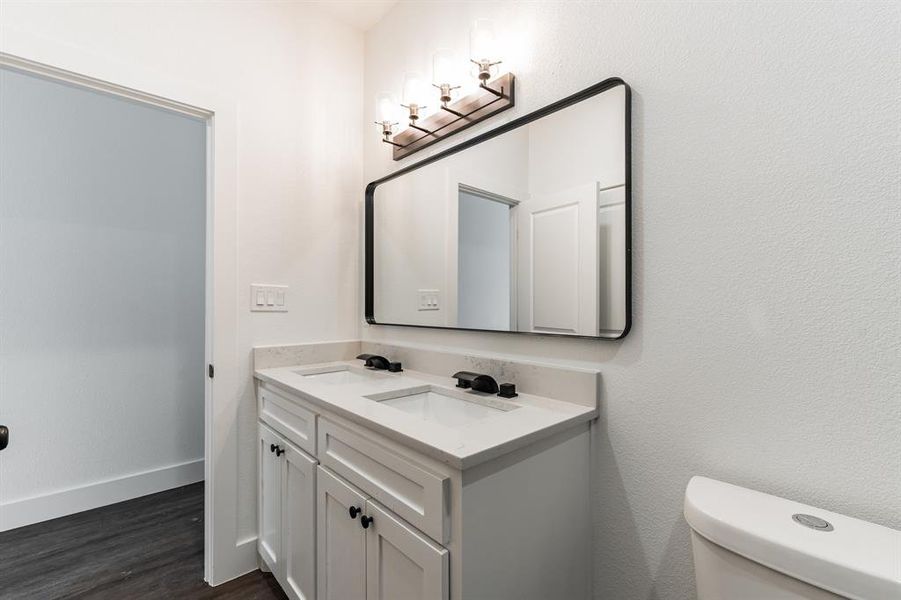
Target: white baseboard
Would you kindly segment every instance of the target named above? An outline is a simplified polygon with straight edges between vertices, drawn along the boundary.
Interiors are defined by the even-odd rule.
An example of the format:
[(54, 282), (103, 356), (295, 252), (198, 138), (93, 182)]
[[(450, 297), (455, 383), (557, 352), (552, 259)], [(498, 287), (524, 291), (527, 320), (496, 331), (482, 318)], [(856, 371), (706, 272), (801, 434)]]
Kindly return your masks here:
[(104, 506), (204, 480), (204, 459), (196, 460), (102, 481), (3, 504), (0, 504), (0, 531), (4, 531)]

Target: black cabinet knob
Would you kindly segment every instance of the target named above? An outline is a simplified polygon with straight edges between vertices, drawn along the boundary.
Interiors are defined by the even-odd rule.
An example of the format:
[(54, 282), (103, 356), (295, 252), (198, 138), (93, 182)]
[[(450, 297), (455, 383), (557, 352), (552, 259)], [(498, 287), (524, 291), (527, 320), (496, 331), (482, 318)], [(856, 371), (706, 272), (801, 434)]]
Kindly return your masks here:
[(364, 529), (368, 529), (370, 525), (374, 522), (374, 518), (370, 516), (364, 515), (363, 514), (360, 519), (361, 524)]
[(349, 509), (349, 514), (351, 519), (356, 519), (357, 516), (362, 513), (362, 509), (358, 507), (351, 506)]
[(275, 453), (277, 457), (280, 456), (285, 453), (285, 450), (280, 447), (281, 446), (276, 446)]
[(275, 452), (275, 451), (277, 447), (275, 444), (271, 444), (270, 447), (270, 453)]

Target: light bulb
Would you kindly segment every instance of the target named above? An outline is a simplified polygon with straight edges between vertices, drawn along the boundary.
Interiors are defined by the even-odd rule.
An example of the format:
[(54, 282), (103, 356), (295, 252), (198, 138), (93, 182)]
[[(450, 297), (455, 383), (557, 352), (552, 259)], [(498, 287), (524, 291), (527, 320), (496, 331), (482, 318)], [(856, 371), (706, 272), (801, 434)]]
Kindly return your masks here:
[(429, 96), (429, 89), (420, 75), (415, 72), (409, 72), (405, 74), (403, 93), (403, 100), (402, 104), (408, 111), (409, 124), (414, 125), (419, 118), (425, 116), (426, 103)]
[(421, 107), (425, 104), (428, 94), (425, 84), (419, 73), (413, 72), (409, 72), (405, 74), (403, 93), (403, 100), (402, 105), (411, 106), (415, 105)]
[(494, 66), (500, 63), (494, 29), (493, 22), (487, 19), (479, 19), (475, 23), (470, 33), (470, 48), (471, 62), (476, 65), (476, 74), (483, 87), (491, 77)]
[(376, 95), (375, 110), (375, 123), (379, 128), (384, 142), (392, 144), (391, 138), (394, 134), (394, 127), (397, 125), (400, 118), (400, 108), (397, 102), (395, 95), (389, 92), (383, 92)]
[(470, 45), (471, 59), (476, 62), (496, 62), (498, 59), (498, 51), (493, 22), (489, 19), (478, 19), (471, 30), (470, 35)]
[(389, 92), (382, 92), (376, 96), (376, 121), (379, 123), (395, 123), (399, 117), (398, 105), (395, 95)]
[(458, 65), (454, 53), (451, 49), (443, 48), (435, 51), (433, 55), (433, 77), (432, 81), (434, 85), (439, 86), (447, 84), (454, 86), (459, 83)]

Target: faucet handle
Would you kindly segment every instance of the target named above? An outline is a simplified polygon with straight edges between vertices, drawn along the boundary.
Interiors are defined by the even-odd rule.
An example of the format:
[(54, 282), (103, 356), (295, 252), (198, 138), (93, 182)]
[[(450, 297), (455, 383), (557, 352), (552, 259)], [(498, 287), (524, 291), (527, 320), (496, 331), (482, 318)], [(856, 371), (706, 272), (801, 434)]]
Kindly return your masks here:
[(499, 391), (497, 395), (503, 398), (513, 398), (518, 396), (515, 384), (511, 383), (502, 383), (499, 387)]

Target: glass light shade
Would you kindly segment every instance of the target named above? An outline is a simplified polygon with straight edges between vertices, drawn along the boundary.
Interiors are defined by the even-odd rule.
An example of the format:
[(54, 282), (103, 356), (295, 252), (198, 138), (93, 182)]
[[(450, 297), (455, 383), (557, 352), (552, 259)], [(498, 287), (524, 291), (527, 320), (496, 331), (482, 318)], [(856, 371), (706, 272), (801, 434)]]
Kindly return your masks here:
[(405, 74), (403, 90), (403, 97), (402, 104), (407, 106), (416, 105), (421, 107), (427, 104), (429, 96), (429, 91), (422, 77), (417, 72), (409, 72)]
[(447, 84), (454, 86), (459, 85), (462, 75), (462, 70), (452, 49), (442, 48), (435, 51), (433, 55), (433, 72), (432, 83), (439, 86)]
[(495, 62), (499, 60), (498, 47), (495, 34), (493, 21), (489, 19), (478, 19), (471, 30), (470, 35), (470, 59), (477, 61), (486, 61)]
[(380, 123), (388, 122), (393, 123), (398, 122), (400, 115), (399, 106), (395, 95), (389, 92), (382, 92), (376, 96), (376, 121)]

